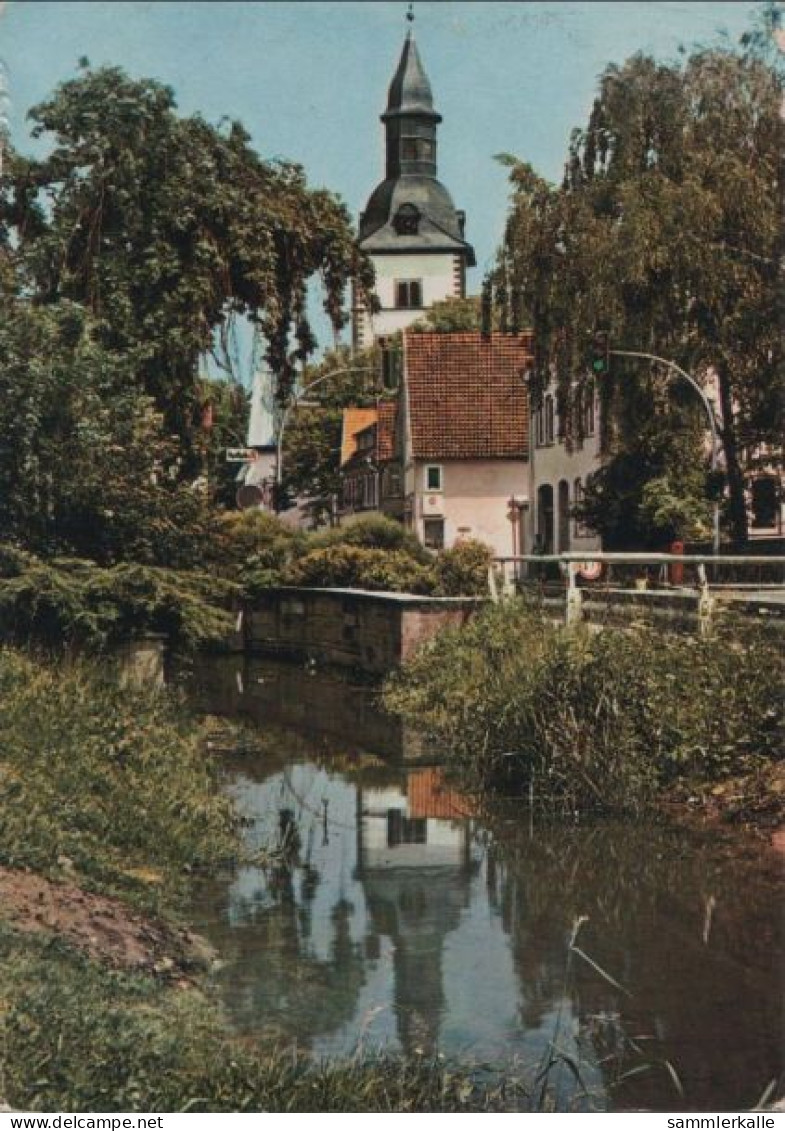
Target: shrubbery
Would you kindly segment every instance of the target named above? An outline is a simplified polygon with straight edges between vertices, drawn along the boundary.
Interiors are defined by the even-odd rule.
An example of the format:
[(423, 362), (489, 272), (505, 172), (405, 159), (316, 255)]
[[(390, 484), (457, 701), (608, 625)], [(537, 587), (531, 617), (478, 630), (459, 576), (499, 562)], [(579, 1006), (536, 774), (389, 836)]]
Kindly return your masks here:
[(452, 548), (442, 551), (434, 561), (434, 566), (436, 577), (436, 590), (440, 595), (451, 596), (486, 596), (488, 592), (488, 572), (494, 553), (487, 545), (475, 540), (465, 540), (455, 544)]
[(319, 531), (310, 536), (308, 542), (308, 550), (318, 550), (339, 544), (374, 549), (399, 550), (407, 553), (416, 560), (425, 563), (431, 560), (431, 556), (418, 541), (414, 533), (406, 528), (402, 523), (383, 515), (374, 513), (362, 516), (341, 526)]
[(351, 523), (310, 534), (294, 531), (273, 514), (255, 510), (227, 514), (220, 519), (208, 557), (217, 573), (239, 584), (247, 596), (253, 597), (258, 590), (279, 585), (356, 588), (454, 596), (486, 594), (491, 550), (479, 542), (465, 541), (435, 556), (422, 547), (414, 534), (397, 521), (378, 514), (367, 515)]
[(534, 792), (535, 798), (569, 808), (638, 809), (662, 786), (679, 778), (712, 779), (754, 768), (760, 762), (781, 755), (783, 658), (778, 648), (747, 626), (725, 629), (723, 635), (702, 639), (648, 629), (603, 631), (595, 634), (556, 627), (523, 602), (514, 602), (485, 609), (460, 630), (447, 630), (428, 643), (385, 690), (388, 707), (427, 727), (450, 752), (456, 766), (471, 784), (515, 794)]
[(6, 641), (58, 650), (74, 647), (97, 652), (146, 631), (163, 633), (174, 648), (192, 648), (225, 637), (232, 629), (233, 619), (228, 610), (234, 587), (204, 572), (174, 570), (126, 563), (107, 569), (79, 558), (55, 558), (44, 562), (28, 552), (0, 545), (0, 633)]
[(397, 591), (422, 594), (432, 593), (434, 586), (433, 569), (427, 565), (420, 563), (403, 550), (387, 550), (339, 543), (332, 546), (311, 551), (293, 563), (283, 575), (284, 584), (296, 586), (343, 587), (385, 591)]
[(208, 560), (219, 574), (241, 585), (246, 593), (251, 596), (257, 591), (280, 583), (283, 571), (294, 556), (301, 552), (306, 541), (306, 535), (289, 527), (273, 514), (257, 509), (223, 513), (217, 522), (214, 537), (209, 550)]

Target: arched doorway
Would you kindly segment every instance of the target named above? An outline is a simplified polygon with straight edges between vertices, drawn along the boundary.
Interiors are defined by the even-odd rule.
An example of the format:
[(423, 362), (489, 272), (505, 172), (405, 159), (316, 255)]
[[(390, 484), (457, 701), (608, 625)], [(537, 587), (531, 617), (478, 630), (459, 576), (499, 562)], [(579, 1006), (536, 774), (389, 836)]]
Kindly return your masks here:
[(554, 550), (554, 493), (552, 485), (543, 485), (538, 488), (537, 497), (537, 550), (544, 554), (552, 554)]

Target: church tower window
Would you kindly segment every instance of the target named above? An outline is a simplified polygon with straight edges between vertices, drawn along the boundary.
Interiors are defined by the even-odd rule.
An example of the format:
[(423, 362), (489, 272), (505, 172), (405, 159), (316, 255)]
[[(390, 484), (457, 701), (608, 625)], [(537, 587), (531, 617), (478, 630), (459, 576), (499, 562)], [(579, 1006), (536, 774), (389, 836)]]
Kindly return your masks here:
[(400, 309), (418, 309), (422, 308), (422, 285), (421, 280), (396, 280), (395, 289), (396, 308)]

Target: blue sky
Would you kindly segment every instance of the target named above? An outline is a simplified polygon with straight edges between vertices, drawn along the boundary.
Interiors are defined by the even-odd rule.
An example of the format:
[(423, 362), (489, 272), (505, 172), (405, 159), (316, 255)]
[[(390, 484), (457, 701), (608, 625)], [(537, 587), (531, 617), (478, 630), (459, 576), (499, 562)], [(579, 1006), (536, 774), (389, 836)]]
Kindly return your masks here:
[[(93, 64), (119, 64), (133, 75), (153, 77), (173, 86), (182, 113), (199, 112), (215, 123), (224, 116), (241, 119), (263, 156), (281, 156), (302, 162), (312, 183), (337, 191), (355, 216), (382, 175), (382, 128), (379, 118), (405, 33), (406, 3), (364, 0), (334, 2), (133, 0), (0, 0), (0, 56), (6, 64), (11, 102), (11, 134), (18, 149), (32, 149), (25, 117), (29, 108), (75, 71), (78, 58), (85, 54)], [(507, 197), (505, 173), (492, 157), (503, 150), (530, 161), (541, 174), (555, 181), (560, 177), (571, 128), (585, 124), (600, 73), (609, 62), (621, 62), (640, 49), (665, 60), (676, 58), (678, 46), (712, 42), (723, 28), (735, 39), (749, 24), (756, 2), (537, 2), (415, 2), (415, 34), (443, 121), (440, 131), (440, 176), (467, 215), (467, 236), (476, 246), (478, 265), (469, 287), (478, 291), (483, 270), (491, 261), (503, 227)]]

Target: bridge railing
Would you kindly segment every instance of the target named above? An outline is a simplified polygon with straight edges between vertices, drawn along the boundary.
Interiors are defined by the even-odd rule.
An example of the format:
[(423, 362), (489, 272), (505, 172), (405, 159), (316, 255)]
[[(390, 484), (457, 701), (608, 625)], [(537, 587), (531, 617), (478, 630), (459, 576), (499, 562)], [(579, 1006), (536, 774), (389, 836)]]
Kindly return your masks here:
[(627, 592), (693, 595), (696, 599), (697, 614), (702, 627), (709, 624), (717, 598), (779, 599), (785, 592), (785, 556), (728, 554), (722, 555), (584, 551), (558, 554), (520, 555), (494, 558), (489, 571), (489, 590), (493, 600), (518, 592), (536, 592), (546, 605), (563, 607), (567, 624), (583, 619), (585, 599)]

